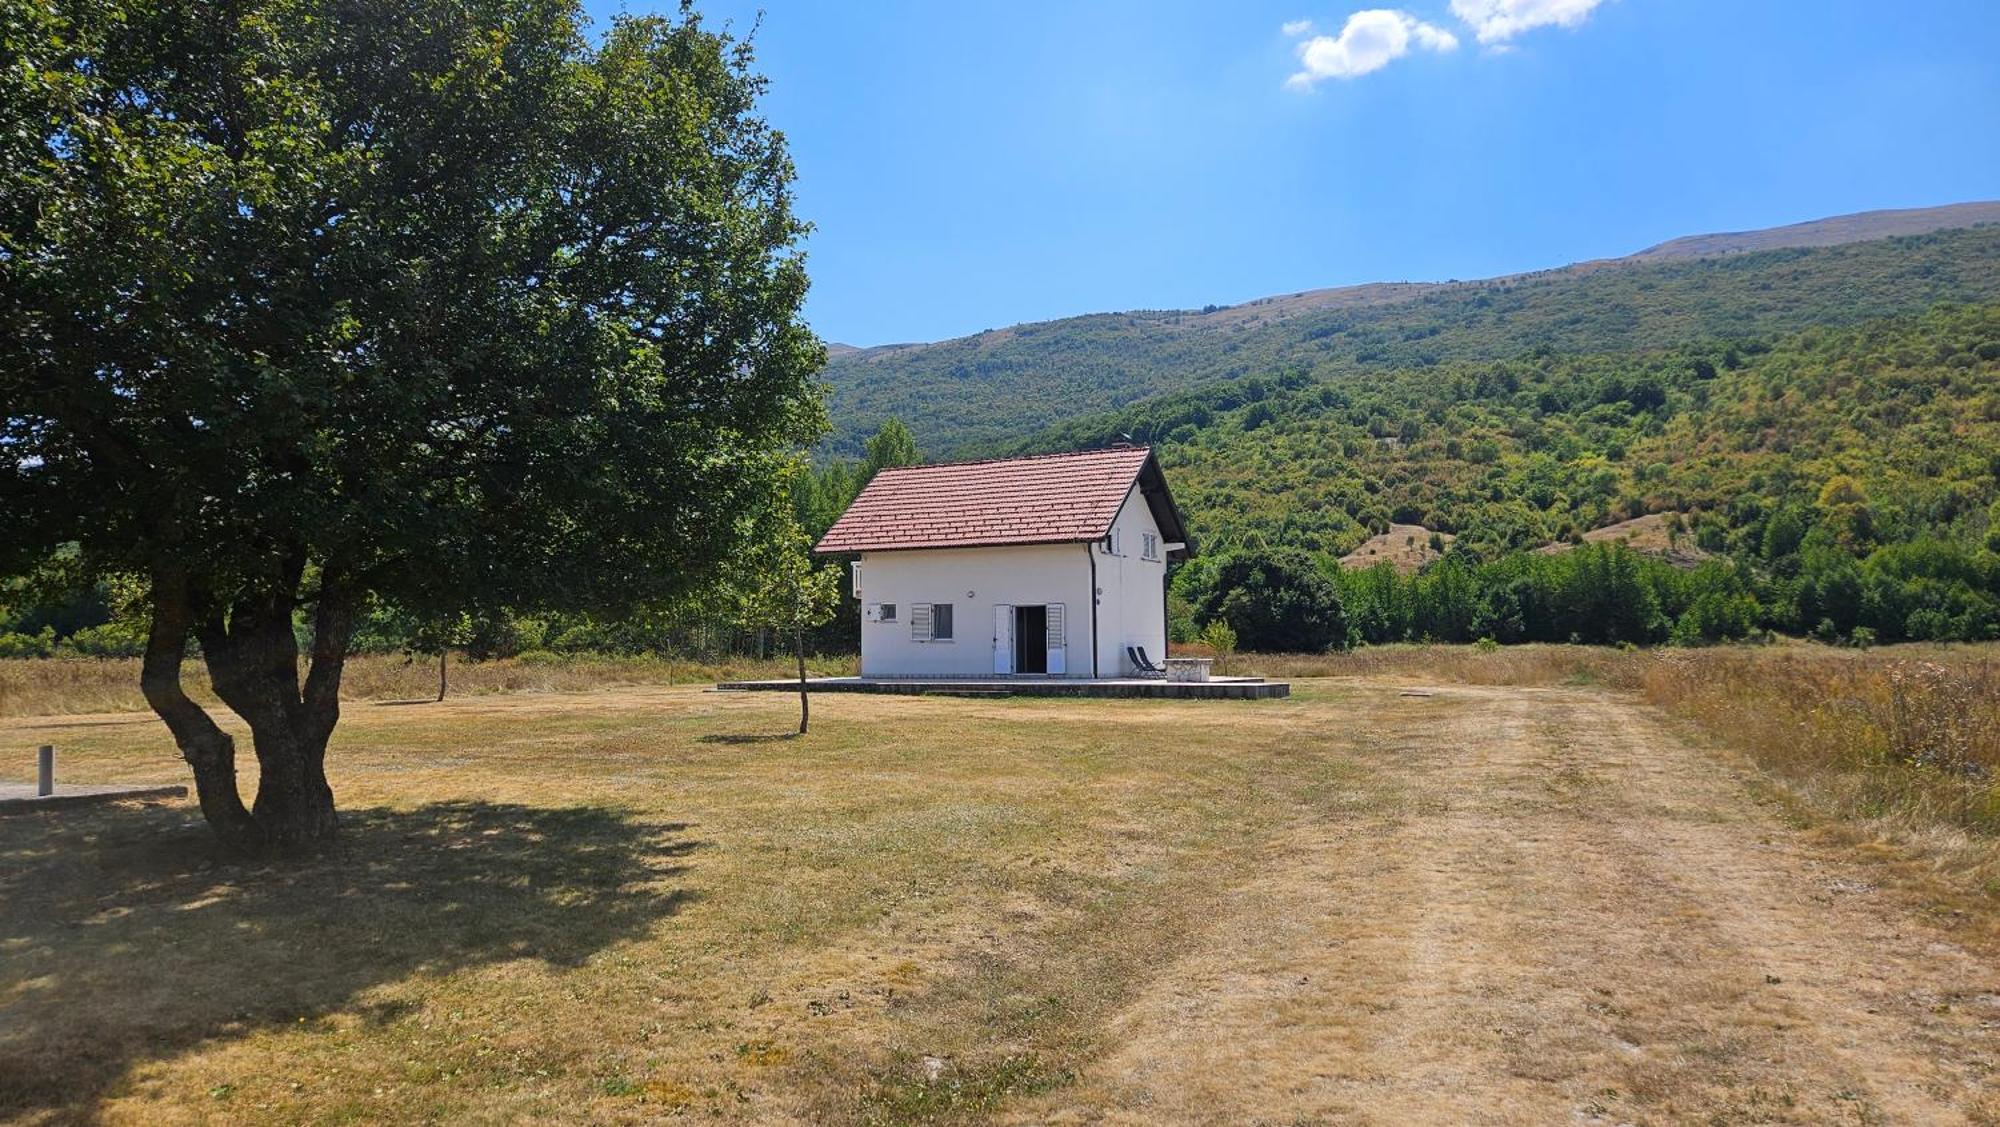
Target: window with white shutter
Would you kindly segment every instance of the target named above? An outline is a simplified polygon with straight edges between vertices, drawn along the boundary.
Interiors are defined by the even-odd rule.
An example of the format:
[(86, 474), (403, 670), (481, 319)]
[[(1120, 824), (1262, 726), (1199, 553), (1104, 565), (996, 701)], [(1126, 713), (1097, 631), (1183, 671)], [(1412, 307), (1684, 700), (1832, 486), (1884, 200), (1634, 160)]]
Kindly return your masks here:
[(914, 641), (927, 642), (932, 639), (932, 605), (927, 603), (913, 603), (910, 609), (910, 618), (912, 629), (912, 637)]

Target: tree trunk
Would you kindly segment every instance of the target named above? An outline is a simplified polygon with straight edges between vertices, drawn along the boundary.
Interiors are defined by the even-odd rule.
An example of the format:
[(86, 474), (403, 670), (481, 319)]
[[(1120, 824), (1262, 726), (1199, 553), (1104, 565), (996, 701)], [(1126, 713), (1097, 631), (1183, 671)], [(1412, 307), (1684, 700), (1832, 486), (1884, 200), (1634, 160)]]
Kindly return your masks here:
[[(167, 723), (194, 772), (203, 813), (223, 841), (235, 848), (299, 851), (327, 843), (339, 826), (324, 768), (325, 747), (338, 719), (338, 690), (354, 619), (354, 599), (333, 574), (325, 576), (317, 599), (311, 666), (302, 686), (292, 617), (301, 565), (289, 571), (290, 584), (273, 593), (243, 595), (226, 609), (181, 585), (155, 578), (155, 614), (143, 678), (149, 702)], [(255, 803), (245, 812), (238, 792), (232, 741), (180, 688), (178, 668), (190, 627), (201, 642), (216, 695), (249, 724), (260, 773)]]
[(153, 613), (142, 665), (141, 684), (145, 699), (170, 730), (182, 755), (193, 771), (200, 809), (216, 834), (232, 848), (247, 849), (260, 843), (256, 824), (241, 799), (237, 783), (233, 737), (221, 729), (201, 706), (187, 696), (180, 677), (192, 623), (192, 613), (187, 586), (180, 577), (165, 573), (153, 576)]
[(446, 699), (447, 689), (447, 666), (448, 648), (441, 647), (439, 655), (438, 674), (438, 684), (437, 701), (442, 702)]
[(798, 732), (801, 736), (807, 734), (809, 722), (809, 700), (806, 661), (805, 636), (803, 629), (799, 629), (796, 634), (796, 651), (799, 680), (801, 715)]

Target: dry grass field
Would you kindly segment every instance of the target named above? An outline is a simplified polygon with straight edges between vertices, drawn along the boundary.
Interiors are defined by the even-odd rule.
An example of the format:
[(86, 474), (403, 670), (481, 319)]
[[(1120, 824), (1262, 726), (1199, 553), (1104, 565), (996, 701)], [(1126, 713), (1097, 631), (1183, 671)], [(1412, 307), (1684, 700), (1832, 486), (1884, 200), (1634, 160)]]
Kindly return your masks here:
[[(1692, 530), (1676, 535), (1669, 530), (1666, 513), (1653, 513), (1590, 530), (1582, 534), (1582, 541), (1588, 543), (1621, 544), (1640, 554), (1656, 556), (1682, 567), (1695, 567), (1712, 555), (1698, 546)], [(1535, 549), (1541, 554), (1556, 554), (1571, 550), (1576, 545), (1566, 542), (1558, 542)]]
[[(1434, 531), (1422, 525), (1392, 523), (1386, 531), (1370, 537), (1340, 560), (1341, 566), (1352, 569), (1364, 569), (1386, 561), (1400, 574), (1412, 574), (1443, 554), (1429, 543)], [(1436, 533), (1447, 546), (1456, 537), (1449, 533)]]
[[(138, 1121), (1246, 1122), (1993, 1122), (2000, 1118), (2000, 935), (1976, 811), (1939, 805), (1928, 789), (1882, 792), (1862, 751), (1871, 705), (1819, 733), (1792, 728), (1789, 757), (1748, 726), (1765, 662), (1799, 662), (1767, 691), (1787, 701), (1845, 674), (1858, 702), (1907, 659), (1820, 653), (1640, 655), (1603, 651), (1403, 649), (1283, 663), (1301, 682), (1284, 702), (1171, 702), (819, 697), (811, 736), (790, 739), (791, 698), (633, 683), (591, 692), (471, 695), (442, 704), (350, 703), (329, 764), (347, 825), (339, 851), (309, 863), (242, 862), (219, 854), (187, 803), (0, 817), (0, 1119)], [(168, 738), (147, 715), (121, 712), (0, 718), (1, 775), (35, 743), (54, 742), (77, 782), (177, 778)], [(1672, 662), (1740, 662), (1740, 690), (1696, 692), (1717, 680)], [(1987, 658), (1931, 654), (1967, 685)]]
[[(795, 677), (797, 668), (790, 658), (701, 662), (643, 657), (564, 656), (544, 654), (535, 657), (469, 663), (455, 655), (448, 660), (448, 698), (522, 692), (549, 693), (637, 686), (709, 684), (724, 680)], [(139, 659), (60, 658), (48, 660), (0, 660), (0, 717), (144, 710), (146, 706), (139, 687)], [(438, 672), (434, 657), (413, 659), (391, 653), (351, 656), (343, 680), (343, 698), (367, 703), (431, 700), (437, 695)], [(814, 657), (807, 664), (813, 676), (852, 674), (857, 666), (853, 656)], [(184, 674), (190, 694), (207, 706), (216, 706), (202, 664), (191, 660)]]

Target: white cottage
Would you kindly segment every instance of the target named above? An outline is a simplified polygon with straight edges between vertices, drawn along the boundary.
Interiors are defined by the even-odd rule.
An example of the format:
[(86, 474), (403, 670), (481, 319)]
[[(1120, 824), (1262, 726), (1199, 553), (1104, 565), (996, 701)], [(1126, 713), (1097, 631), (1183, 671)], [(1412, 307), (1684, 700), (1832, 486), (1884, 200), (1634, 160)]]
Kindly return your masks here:
[(815, 547), (820, 554), (857, 554), (854, 588), (862, 604), (861, 673), (865, 677), (1045, 676), (1075, 678), (1125, 677), (1136, 672), (1127, 650), (1141, 648), (1155, 664), (1166, 658), (1166, 570), (1168, 561), (1185, 558), (1187, 533), (1150, 449), (1123, 446), (1110, 449), (1013, 459), (883, 469)]

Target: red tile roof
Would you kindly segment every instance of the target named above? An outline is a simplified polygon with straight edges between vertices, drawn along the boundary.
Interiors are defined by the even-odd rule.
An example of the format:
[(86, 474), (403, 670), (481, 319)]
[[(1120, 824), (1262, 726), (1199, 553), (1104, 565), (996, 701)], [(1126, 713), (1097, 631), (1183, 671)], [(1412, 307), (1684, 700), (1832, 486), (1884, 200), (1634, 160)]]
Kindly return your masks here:
[(1093, 541), (1107, 535), (1122, 503), (1152, 456), (1147, 448), (1118, 448), (1024, 458), (895, 468), (881, 470), (815, 547), (820, 554), (924, 548), (949, 548)]

